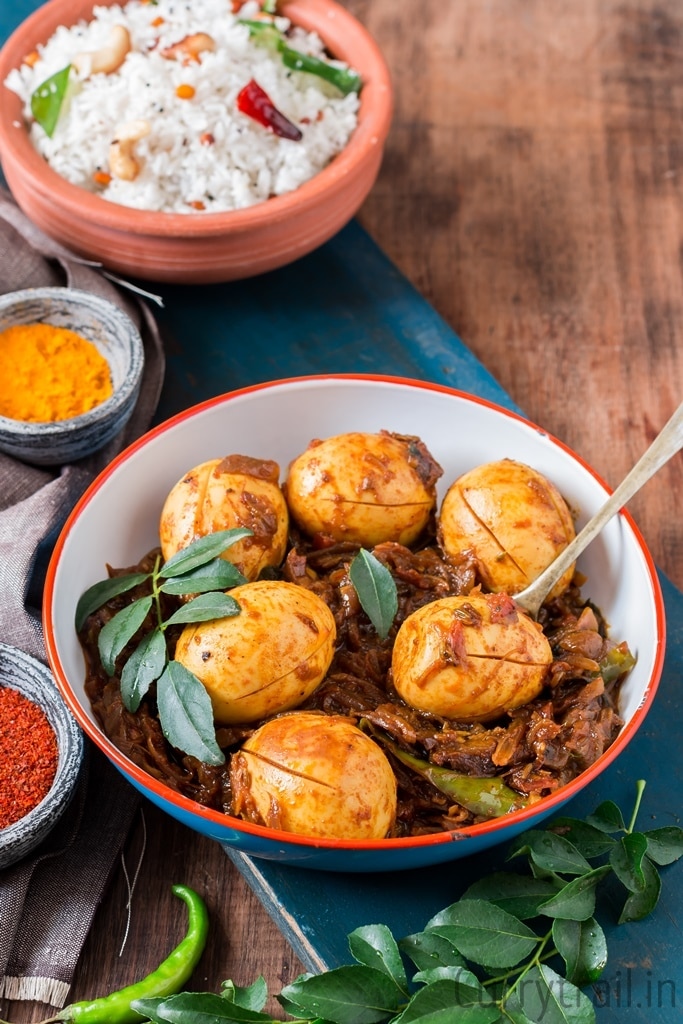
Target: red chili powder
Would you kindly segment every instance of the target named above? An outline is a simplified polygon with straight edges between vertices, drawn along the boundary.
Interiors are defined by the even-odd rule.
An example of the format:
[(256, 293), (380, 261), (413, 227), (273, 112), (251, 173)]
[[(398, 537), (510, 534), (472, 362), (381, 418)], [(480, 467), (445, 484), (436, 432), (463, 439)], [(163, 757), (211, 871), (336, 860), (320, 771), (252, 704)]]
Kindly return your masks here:
[(58, 758), (58, 747), (56, 735), (42, 708), (14, 689), (0, 686), (0, 829), (9, 826), (23, 817), (37, 805), (49, 791), (56, 773)]

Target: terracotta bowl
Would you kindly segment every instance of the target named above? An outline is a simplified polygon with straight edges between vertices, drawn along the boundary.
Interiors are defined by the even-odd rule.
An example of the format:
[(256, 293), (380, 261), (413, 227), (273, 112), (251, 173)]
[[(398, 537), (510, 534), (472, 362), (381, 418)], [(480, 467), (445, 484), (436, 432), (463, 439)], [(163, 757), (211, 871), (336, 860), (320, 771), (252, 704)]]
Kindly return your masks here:
[(35, 150), (24, 126), (20, 98), (2, 84), (9, 72), (61, 25), (70, 25), (91, 15), (94, 0), (50, 0), (22, 23), (0, 51), (0, 159), (7, 182), (19, 206), (37, 226), (77, 254), (99, 262), (118, 273), (160, 282), (209, 283), (249, 277), (285, 265), (317, 248), (341, 229), (355, 214), (370, 191), (378, 173), (392, 115), (392, 90), (388, 69), (379, 48), (363, 26), (334, 0), (284, 0), (279, 9), (298, 25), (319, 35), (333, 56), (352, 64), (363, 80), (358, 125), (346, 148), (321, 172), (294, 191), (248, 208), (216, 214), (181, 214), (140, 211), (108, 202), (62, 179)]
[(84, 659), (74, 627), (74, 612), (82, 592), (105, 576), (105, 565), (130, 566), (159, 543), (159, 514), (169, 490), (195, 464), (234, 453), (278, 461), (283, 479), (290, 461), (307, 448), (310, 440), (356, 430), (376, 432), (381, 429), (420, 436), (444, 470), (437, 496), (440, 502), (447, 485), (471, 467), (507, 456), (529, 464), (555, 482), (581, 525), (604, 501), (609, 491), (593, 470), (563, 444), (524, 419), (487, 402), (445, 387), (397, 378), (325, 376), (274, 382), (223, 395), (175, 416), (129, 447), (96, 479), (75, 508), (57, 542), (46, 583), (43, 617), (48, 656), (62, 693), (84, 730), (135, 787), (177, 820), (243, 853), (319, 869), (350, 871), (383, 871), (418, 867), (457, 859), (509, 840), (557, 810), (602, 773), (619, 756), (642, 723), (656, 691), (664, 659), (665, 620), (662, 596), (655, 567), (642, 539), (627, 512), (614, 518), (578, 561), (586, 580), (581, 592), (604, 612), (613, 639), (626, 640), (638, 660), (621, 687), (619, 711), (625, 723), (615, 742), (590, 767), (540, 802), (497, 818), (451, 832), (362, 842), (313, 838), (250, 823), (207, 808), (170, 789), (129, 760), (102, 732), (84, 690)]

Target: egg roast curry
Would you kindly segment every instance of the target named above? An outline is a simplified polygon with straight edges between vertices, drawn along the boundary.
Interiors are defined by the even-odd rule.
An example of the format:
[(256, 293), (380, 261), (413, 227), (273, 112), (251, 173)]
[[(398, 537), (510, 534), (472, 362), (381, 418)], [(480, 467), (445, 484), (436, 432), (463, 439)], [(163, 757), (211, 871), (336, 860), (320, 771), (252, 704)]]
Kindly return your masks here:
[[(122, 706), (118, 677), (105, 674), (97, 654), (97, 632), (129, 596), (118, 597), (88, 619), (80, 635), (88, 669), (87, 692), (98, 720), (111, 740), (140, 767), (193, 800), (256, 823), (308, 836), (363, 840), (459, 829), (487, 817), (478, 804), (461, 803), (414, 765), (477, 778), (484, 796), (500, 784), (516, 798), (509, 809), (542, 799), (594, 762), (619, 732), (618, 692), (627, 646), (610, 640), (598, 610), (582, 600), (573, 568), (558, 582), (535, 623), (512, 600), (575, 536), (572, 515), (556, 487), (533, 468), (506, 458), (471, 469), (450, 484), (438, 508), (436, 485), (443, 471), (419, 438), (382, 431), (375, 434), (354, 432), (314, 441), (289, 465), (283, 484), (276, 462), (237, 454), (193, 466), (171, 490), (160, 514), (160, 551), (166, 560), (200, 536), (237, 526), (252, 532), (224, 552), (248, 581), (229, 591), (241, 607), (237, 616), (175, 628), (173, 657), (200, 680), (211, 698), (218, 743), (226, 754), (226, 765), (212, 768), (172, 748), (163, 735), (155, 711), (153, 689), (134, 714)], [(380, 637), (363, 609), (349, 575), (350, 562), (363, 547), (391, 572), (399, 606), (388, 636)], [(153, 551), (139, 563), (143, 569), (156, 556)]]

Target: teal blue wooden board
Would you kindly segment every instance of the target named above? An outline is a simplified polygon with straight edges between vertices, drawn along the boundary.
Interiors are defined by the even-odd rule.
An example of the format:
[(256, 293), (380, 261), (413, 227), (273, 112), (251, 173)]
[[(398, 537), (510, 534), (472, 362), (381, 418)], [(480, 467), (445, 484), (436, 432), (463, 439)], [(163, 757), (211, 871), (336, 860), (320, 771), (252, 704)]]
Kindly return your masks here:
[(356, 372), (383, 373), (436, 381), (471, 392), (510, 408), (516, 408), (511, 399), (355, 221), (321, 249), (281, 270), (244, 281), (219, 285), (181, 288), (145, 285), (163, 297), (167, 308), (157, 313), (166, 339), (167, 375), (158, 418), (230, 388), (301, 374)]
[[(508, 408), (517, 408), (496, 380), (355, 222), (316, 253), (285, 269), (249, 281), (199, 288), (160, 288), (166, 305), (159, 317), (167, 339), (168, 365), (159, 418), (226, 390), (291, 375), (332, 372), (385, 373), (437, 381), (474, 393)], [(249, 858), (225, 849), (309, 970), (315, 971), (351, 962), (346, 934), (362, 924), (386, 923), (398, 938), (422, 928), (432, 914), (454, 901), (475, 878), (504, 866), (505, 847), (430, 869), (371, 875), (322, 873)], [(683, 865), (663, 869), (665, 898), (653, 916), (638, 924), (616, 925), (620, 904), (612, 893), (599, 913), (608, 935), (610, 955), (607, 971), (593, 996), (600, 1024), (669, 1024), (678, 1019), (676, 1008), (683, 999), (680, 928), (683, 921)], [(683, 668), (683, 595), (662, 575), (669, 630), (668, 652), (659, 694), (644, 726), (615, 765), (568, 806), (568, 813), (584, 816), (607, 798), (626, 809), (633, 805), (635, 779), (648, 779), (640, 820), (644, 828), (680, 823), (683, 748), (678, 733), (683, 718), (679, 694)]]

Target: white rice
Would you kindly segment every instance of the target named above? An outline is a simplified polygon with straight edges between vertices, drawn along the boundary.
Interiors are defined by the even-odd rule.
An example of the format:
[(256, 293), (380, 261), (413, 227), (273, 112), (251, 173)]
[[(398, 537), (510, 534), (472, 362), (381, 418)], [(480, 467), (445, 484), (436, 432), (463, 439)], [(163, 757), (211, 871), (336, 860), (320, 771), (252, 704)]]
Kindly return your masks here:
[[(133, 0), (124, 6), (95, 7), (92, 21), (59, 28), (39, 52), (38, 62), (12, 71), (4, 83), (21, 97), (32, 142), (56, 172), (69, 181), (116, 203), (145, 210), (194, 213), (199, 203), (208, 213), (242, 208), (294, 190), (319, 172), (344, 148), (356, 125), (359, 100), (356, 92), (345, 96), (316, 76), (286, 68), (278, 54), (254, 42), (238, 18), (253, 18), (259, 11), (257, 0), (249, 0), (235, 16), (229, 0), (158, 0), (154, 3)], [(72, 63), (75, 55), (105, 47), (113, 24), (123, 24), (130, 33), (132, 48), (118, 71), (81, 78), (71, 69), (69, 88), (52, 138), (32, 119), (30, 94), (49, 77)], [(150, 134), (135, 144), (135, 156), (141, 168), (132, 182), (113, 177), (108, 185), (97, 184), (93, 176), (98, 172), (109, 173), (109, 147), (120, 125), (138, 119), (149, 122)], [(301, 141), (285, 140), (236, 109), (236, 96), (254, 78), (277, 108), (304, 133)], [(187, 64), (161, 56), (161, 50), (198, 31), (211, 34), (216, 50), (203, 52), (199, 62)], [(318, 35), (294, 29), (287, 45), (318, 57), (325, 53)], [(191, 85), (196, 91), (191, 99), (179, 99), (175, 92), (179, 85)], [(277, 18), (278, 28), (288, 28), (288, 19)], [(214, 138), (212, 144), (200, 141), (207, 133)]]

